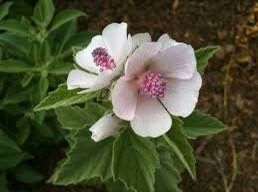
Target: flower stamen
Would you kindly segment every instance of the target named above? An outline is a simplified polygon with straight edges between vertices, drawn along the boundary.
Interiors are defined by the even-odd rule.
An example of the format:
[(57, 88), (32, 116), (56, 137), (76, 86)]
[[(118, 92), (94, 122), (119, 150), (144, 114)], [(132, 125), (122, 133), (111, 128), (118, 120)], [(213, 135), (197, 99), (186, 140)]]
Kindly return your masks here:
[(151, 97), (152, 98), (162, 98), (165, 96), (166, 88), (166, 83), (164, 79), (160, 73), (154, 72), (147, 72), (146, 74), (145, 72), (143, 79), (141, 80), (140, 87), (140, 92), (146, 95)]
[(100, 70), (101, 72), (105, 70), (113, 70), (116, 66), (116, 65), (113, 58), (109, 55), (106, 49), (102, 47), (97, 47), (99, 48), (94, 49), (92, 53), (93, 60), (96, 65), (100, 67)]

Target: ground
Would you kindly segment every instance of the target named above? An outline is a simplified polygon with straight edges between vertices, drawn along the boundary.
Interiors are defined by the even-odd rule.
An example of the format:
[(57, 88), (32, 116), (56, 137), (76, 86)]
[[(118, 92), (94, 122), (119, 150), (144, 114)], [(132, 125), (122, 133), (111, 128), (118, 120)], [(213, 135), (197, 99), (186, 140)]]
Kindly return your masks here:
[[(115, 0), (97, 0), (93, 1), (87, 0), (56, 0), (56, 4), (60, 9), (69, 7), (79, 9), (87, 13), (87, 17), (80, 20), (80, 28), (101, 31), (108, 23), (126, 21), (129, 25), (129, 33), (136, 33), (149, 31), (155, 39), (163, 33), (169, 33), (174, 39), (192, 44), (196, 48), (208, 45), (220, 45), (221, 48), (205, 72), (203, 87), (200, 94), (198, 108), (217, 117), (227, 125), (227, 132), (211, 137), (203, 137), (193, 143), (198, 160), (197, 167), (197, 181), (192, 181), (186, 173), (181, 187), (187, 192), (253, 192), (258, 191), (258, 118), (258, 11), (258, 4), (257, 0), (160, 0), (129, 0), (125, 1)], [(104, 191), (99, 189), (91, 189), (74, 187), (68, 188), (44, 186), (40, 191), (63, 192), (75, 192)]]

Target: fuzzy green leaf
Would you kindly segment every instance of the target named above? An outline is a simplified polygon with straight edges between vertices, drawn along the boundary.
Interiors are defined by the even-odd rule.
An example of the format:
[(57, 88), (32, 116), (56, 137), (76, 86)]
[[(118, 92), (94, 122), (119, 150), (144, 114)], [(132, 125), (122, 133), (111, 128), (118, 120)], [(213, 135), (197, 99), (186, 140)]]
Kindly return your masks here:
[(135, 192), (135, 190), (131, 189), (126, 189), (126, 186), (123, 184), (124, 183), (118, 180), (119, 181), (113, 181), (113, 179), (110, 179), (109, 181), (105, 183), (105, 185), (109, 192)]
[(54, 15), (55, 9), (54, 5), (52, 1), (53, 0), (39, 0), (35, 7), (33, 15), (33, 19), (37, 25), (44, 28), (48, 26), (52, 19)]
[(127, 189), (135, 190), (139, 192), (153, 192), (154, 190), (155, 174), (154, 176), (155, 171), (160, 165), (158, 154), (153, 143), (147, 138), (140, 137), (133, 133), (130, 129), (126, 129), (116, 140), (114, 144), (113, 155), (113, 161), (112, 168), (115, 181), (116, 180), (121, 180), (125, 185)]
[(86, 126), (88, 126), (94, 124), (98, 119), (100, 117), (105, 113), (106, 109), (106, 108), (99, 104), (95, 103), (87, 103), (86, 107), (82, 108), (81, 108), (77, 106), (73, 106), (61, 107), (56, 109), (56, 113), (58, 120), (61, 124), (63, 128), (68, 129), (80, 129)]
[(155, 188), (155, 192), (178, 192), (182, 191), (178, 188), (178, 184), (182, 181), (181, 174), (184, 169), (181, 164), (180, 161), (175, 155), (172, 157), (168, 150), (163, 147), (157, 151), (159, 151), (160, 160), (161, 164), (161, 168), (156, 171)]
[(5, 30), (11, 33), (12, 33), (22, 36), (26, 36), (24, 37), (30, 36), (30, 34), (29, 29), (27, 25), (17, 20), (13, 19), (7, 19), (9, 20), (4, 20), (1, 22), (0, 23), (0, 30)]
[(34, 66), (29, 65), (21, 60), (15, 59), (7, 59), (9, 60), (4, 60), (0, 61), (0, 72), (11, 73), (15, 73), (28, 72), (35, 71), (38, 69), (33, 67)]
[(51, 27), (50, 31), (54, 31), (55, 30), (64, 24), (81, 16), (83, 16), (86, 14), (80, 11), (71, 9), (66, 9), (68, 10), (64, 10), (57, 14), (54, 19)]
[(14, 55), (20, 57), (28, 59), (27, 58), (31, 45), (25, 38), (19, 37), (13, 34), (7, 33), (3, 33), (1, 34), (0, 35), (0, 46), (4, 47), (5, 50), (8, 51)]
[(53, 63), (53, 64), (49, 70), (49, 73), (55, 75), (66, 75), (74, 68), (72, 63), (59, 62), (57, 63)]
[(13, 3), (11, 2), (7, 2), (3, 4), (0, 6), (0, 21), (6, 16), (8, 15), (9, 11), (10, 8)]
[(165, 142), (166, 142), (168, 147), (170, 147), (170, 150), (177, 155), (179, 159), (188, 171), (192, 178), (195, 179), (196, 179), (195, 165), (196, 161), (194, 156), (193, 154), (193, 150), (187, 139), (187, 138), (184, 134), (182, 129), (182, 125), (180, 121), (178, 121), (175, 119), (173, 119), (173, 126), (172, 128), (167, 134), (163, 135), (163, 138)]
[(87, 129), (81, 129), (78, 133), (73, 139), (73, 144), (70, 150), (67, 155), (67, 158), (62, 161), (57, 168), (52, 176), (49, 181), (54, 184), (58, 185), (62, 185), (77, 184), (84, 181), (98, 177), (99, 178), (104, 181), (111, 177), (111, 173), (112, 153), (113, 139), (109, 138), (97, 143), (93, 141), (90, 137), (89, 130)]
[(222, 122), (221, 122), (217, 119), (206, 114), (202, 113), (198, 111), (194, 111), (191, 115), (184, 119), (183, 120), (184, 124), (183, 125), (184, 132), (187, 136), (189, 138), (195, 138), (200, 136), (204, 136), (214, 134), (221, 132), (225, 130), (225, 127)]
[(71, 90), (67, 90), (67, 87), (63, 85), (54, 91), (49, 93), (49, 95), (37, 105), (34, 109), (36, 111), (46, 110), (59, 107), (65, 106), (69, 106), (71, 105), (85, 102), (94, 98), (98, 95), (97, 94), (96, 92), (91, 92), (82, 94), (78, 94), (79, 89)]
[(3, 170), (14, 167), (15, 166), (22, 161), (25, 157), (25, 153), (23, 153), (21, 149), (17, 146), (16, 142), (14, 141), (9, 137), (0, 129), (0, 170)]
[(208, 47), (204, 47), (199, 49), (195, 51), (195, 54), (197, 62), (197, 68), (198, 72), (202, 73), (203, 72), (205, 68), (208, 64), (209, 59), (213, 57), (213, 56), (217, 51), (219, 48), (219, 46), (206, 46)]

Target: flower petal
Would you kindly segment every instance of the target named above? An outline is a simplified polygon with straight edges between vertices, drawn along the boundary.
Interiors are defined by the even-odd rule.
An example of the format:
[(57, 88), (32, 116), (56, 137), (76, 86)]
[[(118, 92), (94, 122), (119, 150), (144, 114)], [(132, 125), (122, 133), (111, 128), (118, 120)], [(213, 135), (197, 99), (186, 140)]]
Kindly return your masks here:
[(133, 76), (143, 72), (145, 69), (146, 65), (148, 65), (148, 61), (158, 53), (161, 47), (161, 45), (162, 44), (154, 42), (156, 43), (147, 43), (143, 44), (138, 48), (136, 50), (132, 55), (133, 56), (129, 57), (125, 67), (125, 75), (128, 77), (133, 77)]
[(94, 36), (91, 41), (88, 45), (87, 47), (76, 53), (75, 58), (76, 63), (84, 69), (85, 69), (91, 72), (98, 73), (99, 73), (99, 67), (94, 63), (92, 55), (93, 50), (99, 47), (107, 48), (102, 38), (102, 36), (98, 35), (96, 36)]
[(169, 48), (161, 52), (154, 57), (152, 65), (150, 68), (152, 70), (157, 71), (161, 73), (165, 76), (175, 78), (184, 79), (188, 79), (192, 77), (196, 69), (196, 60), (194, 50), (191, 45), (189, 45), (182, 43), (177, 44), (179, 45), (169, 47)]
[(186, 117), (192, 113), (195, 107), (198, 100), (199, 92), (200, 89), (202, 84), (202, 80), (200, 74), (197, 72), (195, 72), (192, 78), (187, 80), (175, 79), (169, 79), (167, 83), (167, 91), (165, 95), (165, 97), (160, 99), (161, 101), (171, 114), (175, 116), (179, 116)]
[(80, 93), (79, 91), (80, 94), (88, 92), (90, 92), (102, 89), (108, 86), (113, 78), (114, 78), (114, 73), (112, 71), (108, 70), (106, 71), (104, 71), (97, 75), (96, 80), (94, 83), (89, 89), (81, 91)]
[(78, 88), (90, 88), (95, 82), (97, 78), (97, 76), (80, 70), (76, 69), (71, 71), (70, 72), (67, 79), (67, 86), (68, 90)]
[(158, 137), (162, 135), (168, 131), (171, 128), (172, 124), (172, 120), (169, 114), (158, 100), (141, 96), (139, 96), (139, 97), (136, 110), (135, 117), (131, 122), (132, 129), (133, 129), (135, 133), (143, 137)]
[(123, 22), (121, 23), (114, 23), (110, 24), (103, 29), (102, 36), (104, 41), (111, 55), (115, 60), (116, 64), (117, 63), (128, 55), (130, 51), (130, 44), (128, 40), (129, 39), (131, 40), (132, 39), (127, 37), (127, 24)]
[(172, 46), (175, 46), (179, 44), (178, 42), (171, 38), (170, 38), (168, 34), (164, 34), (158, 39), (158, 43), (159, 41), (162, 45), (161, 51), (162, 51)]
[(119, 127), (118, 125), (121, 120), (116, 117), (112, 114), (107, 114), (101, 118), (89, 129), (92, 133), (92, 134), (91, 138), (96, 142), (100, 141), (106, 138), (115, 134), (116, 134), (119, 129)]
[(139, 33), (132, 36), (132, 50), (134, 50), (142, 44), (144, 43), (151, 42), (151, 37), (149, 33)]
[(131, 81), (127, 79), (125, 78), (127, 77), (121, 77), (116, 83), (112, 92), (112, 96), (113, 112), (120, 118), (124, 120), (128, 120), (128, 121), (133, 119), (135, 115), (137, 100), (138, 93), (136, 85)]

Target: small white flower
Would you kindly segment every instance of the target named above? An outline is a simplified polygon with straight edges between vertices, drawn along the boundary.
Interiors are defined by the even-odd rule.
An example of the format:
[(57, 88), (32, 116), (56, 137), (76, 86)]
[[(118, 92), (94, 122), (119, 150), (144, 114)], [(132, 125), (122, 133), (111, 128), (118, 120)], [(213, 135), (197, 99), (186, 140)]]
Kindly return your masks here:
[(119, 128), (119, 123), (121, 120), (117, 118), (117, 117), (112, 114), (107, 114), (102, 117), (89, 129), (92, 133), (92, 134), (91, 138), (96, 142), (100, 141), (110, 136), (114, 135), (118, 132)]
[(84, 70), (76, 69), (72, 70), (69, 74), (67, 80), (67, 85), (68, 89), (73, 89), (78, 88), (87, 89), (87, 91), (92, 91), (96, 90), (101, 89), (109, 85), (110, 81), (117, 75), (120, 73), (123, 68), (123, 65), (131, 51), (132, 47), (132, 40), (130, 36), (131, 35), (127, 35), (127, 23), (112, 23), (105, 27), (101, 35), (94, 36), (88, 46), (82, 50), (76, 53), (75, 58), (76, 63)]
[(170, 115), (186, 117), (192, 113), (198, 100), (199, 91), (201, 87), (202, 81), (201, 77), (196, 70), (196, 60), (194, 50), (191, 46), (184, 43), (179, 43), (173, 40), (166, 34), (159, 38), (158, 42), (144, 43), (139, 46), (128, 60), (125, 69), (125, 75), (120, 78), (115, 85), (112, 94), (113, 111), (121, 119), (129, 121), (134, 132), (139, 135), (145, 137), (157, 137), (162, 135), (168, 131), (171, 128), (172, 122)]

